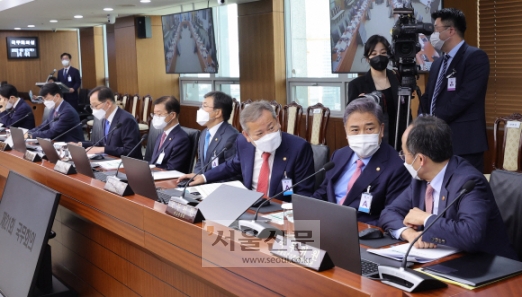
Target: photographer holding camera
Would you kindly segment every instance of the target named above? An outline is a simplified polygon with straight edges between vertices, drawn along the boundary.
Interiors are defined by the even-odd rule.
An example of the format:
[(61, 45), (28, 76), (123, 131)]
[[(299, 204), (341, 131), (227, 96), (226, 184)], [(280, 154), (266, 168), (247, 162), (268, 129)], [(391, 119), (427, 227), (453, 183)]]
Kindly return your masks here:
[(435, 31), (431, 36), (430, 41), (435, 48), (444, 52), (443, 57), (433, 62), (425, 94), (421, 97), (419, 109), (419, 113), (435, 115), (445, 121), (451, 127), (454, 154), (464, 158), (482, 173), (484, 168), (483, 159), (483, 154), (488, 148), (485, 115), (485, 99), (490, 69), (488, 56), (483, 50), (470, 46), (464, 41), (464, 33), (466, 29), (466, 20), (462, 11), (452, 8), (446, 8), (432, 13)]
[(348, 88), (348, 103), (360, 97), (379, 90), (382, 94), (379, 104), (383, 110), (385, 119), (385, 128), (383, 141), (394, 147), (396, 137), (398, 137), (399, 147), (402, 134), (406, 128), (406, 120), (410, 113), (405, 104), (401, 108), (398, 136), (395, 134), (397, 123), (397, 110), (399, 81), (394, 71), (387, 69), (388, 62), (391, 51), (390, 45), (384, 36), (374, 35), (367, 39), (364, 49), (364, 56), (370, 65), (370, 70), (363, 76), (357, 77), (350, 82)]

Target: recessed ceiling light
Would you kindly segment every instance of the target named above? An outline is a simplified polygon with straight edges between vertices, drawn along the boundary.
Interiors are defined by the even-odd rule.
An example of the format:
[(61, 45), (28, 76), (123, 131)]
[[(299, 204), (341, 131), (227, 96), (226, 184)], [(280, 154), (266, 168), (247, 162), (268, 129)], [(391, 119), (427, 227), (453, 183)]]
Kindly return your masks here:
[(15, 30), (21, 30), (21, 28), (20, 27), (16, 27), (16, 28), (13, 29)]
[(140, 0), (141, 3), (149, 3), (152, 1), (150, 0)]
[(107, 7), (107, 8), (102, 9), (105, 11), (113, 11), (113, 8), (111, 8)]
[(35, 27), (35, 25), (28, 25), (27, 27), (31, 28)]
[(51, 23), (57, 23), (59, 21), (55, 20), (50, 20)]
[(83, 18), (83, 16), (81, 15), (75, 15), (74, 18), (79, 19)]

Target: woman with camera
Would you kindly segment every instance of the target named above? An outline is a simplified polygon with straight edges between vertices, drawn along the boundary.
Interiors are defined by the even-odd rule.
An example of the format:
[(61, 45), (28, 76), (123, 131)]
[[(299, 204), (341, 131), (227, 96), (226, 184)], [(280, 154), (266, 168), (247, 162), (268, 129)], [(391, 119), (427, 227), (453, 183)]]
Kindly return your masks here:
[(378, 35), (373, 35), (367, 41), (364, 47), (364, 57), (370, 65), (370, 69), (365, 75), (357, 77), (350, 82), (348, 88), (348, 103), (362, 96), (378, 91), (383, 95), (376, 93), (373, 97), (377, 98), (378, 102), (383, 109), (385, 118), (385, 128), (383, 141), (387, 142), (393, 147), (397, 136), (397, 150), (401, 150), (401, 137), (406, 127), (406, 117), (412, 113), (407, 108), (407, 103), (401, 102), (399, 126), (398, 135), (395, 135), (397, 125), (398, 95), (399, 81), (394, 71), (387, 69), (389, 61), (389, 56), (391, 52), (390, 44), (385, 37)]

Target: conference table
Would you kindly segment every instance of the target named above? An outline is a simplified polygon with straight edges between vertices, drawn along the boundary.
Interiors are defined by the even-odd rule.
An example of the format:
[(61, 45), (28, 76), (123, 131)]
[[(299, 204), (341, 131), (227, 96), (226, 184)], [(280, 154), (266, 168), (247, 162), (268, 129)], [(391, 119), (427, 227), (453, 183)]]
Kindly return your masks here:
[[(522, 274), (473, 291), (450, 285), (444, 289), (412, 294), (397, 289), (337, 267), (319, 272), (289, 262), (283, 267), (228, 267), (209, 260), (219, 258), (222, 263), (237, 261), (241, 254), (229, 251), (229, 247), (221, 244), (211, 251), (212, 255), (202, 252), (202, 246), (210, 235), (202, 223), (193, 224), (166, 214), (166, 206), (140, 195), (133, 195), (122, 197), (104, 190), (104, 183), (79, 174), (65, 175), (53, 170), (54, 164), (47, 161), (31, 162), (24, 160), (21, 153), (14, 151), (0, 152), (0, 187), (2, 191), (10, 169), (62, 193), (60, 204), (53, 226), (57, 236), (48, 242), (52, 248), (52, 263), (54, 275), (78, 292), (80, 296), (283, 296), (485, 296), (516, 296), (522, 286)], [(268, 248), (270, 243), (262, 240), (258, 251), (251, 252), (258, 257), (271, 257)], [(157, 182), (160, 187), (173, 187), (178, 183), (174, 180)], [(366, 228), (366, 224), (360, 224), (360, 228)]]

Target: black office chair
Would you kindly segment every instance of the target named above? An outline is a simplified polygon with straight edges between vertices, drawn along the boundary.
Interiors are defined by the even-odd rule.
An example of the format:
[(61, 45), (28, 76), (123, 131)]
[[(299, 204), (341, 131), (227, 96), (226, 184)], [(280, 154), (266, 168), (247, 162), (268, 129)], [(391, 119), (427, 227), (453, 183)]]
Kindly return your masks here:
[[(329, 147), (325, 145), (311, 145), (313, 153), (314, 165), (314, 170), (317, 171), (323, 167), (329, 160)], [(318, 174), (317, 173), (316, 178), (314, 190), (318, 188), (319, 188), (325, 177), (325, 172), (322, 172)]]
[(192, 150), (189, 168), (190, 170), (188, 171), (193, 172), (194, 167), (196, 155), (197, 153), (198, 144), (201, 131), (200, 130), (184, 127), (180, 127), (188, 134), (189, 138), (191, 141), (191, 148)]
[(155, 128), (151, 125), (149, 129), (147, 140), (147, 143), (146, 147), (144, 160), (150, 162), (151, 159), (153, 154), (155, 143), (157, 139), (157, 138), (163, 131), (163, 129), (157, 129)]
[(91, 129), (90, 130), (91, 135), (87, 135), (89, 138), (93, 143), (93, 144), (103, 138), (104, 136), (103, 122), (97, 118), (94, 117), (92, 121), (93, 121), (93, 125)]

